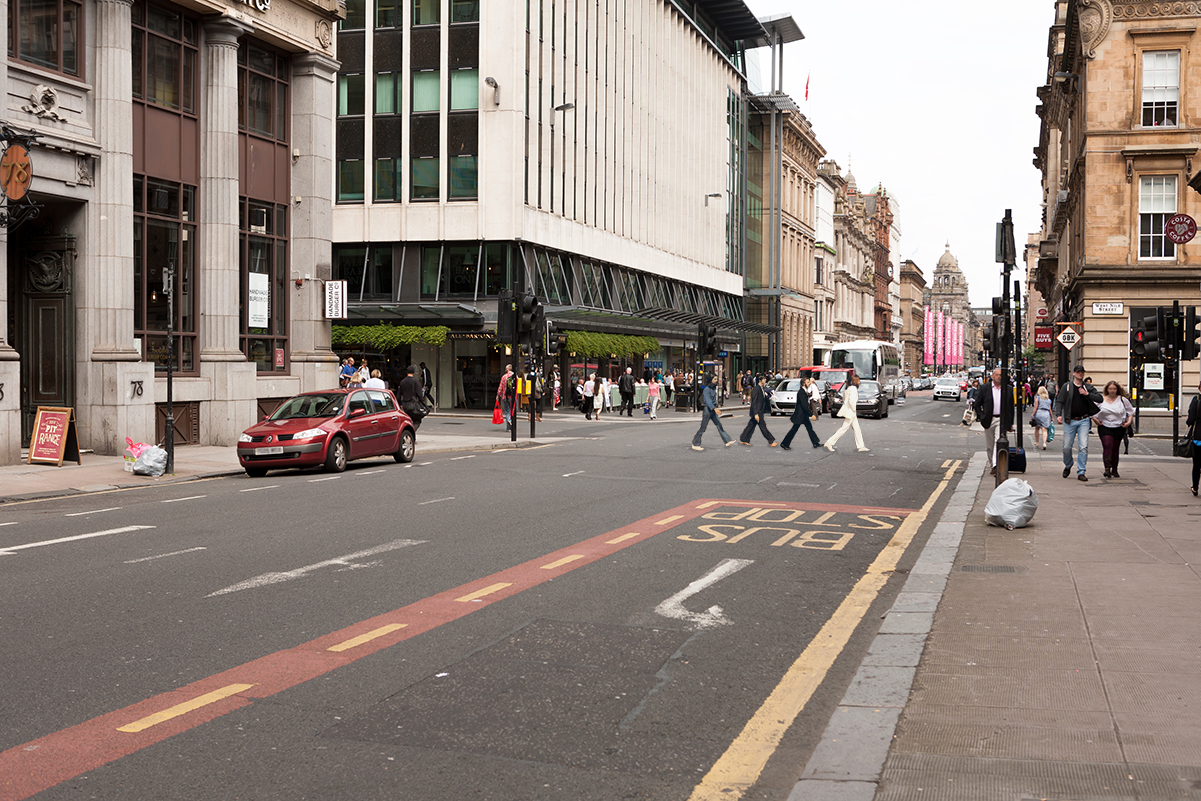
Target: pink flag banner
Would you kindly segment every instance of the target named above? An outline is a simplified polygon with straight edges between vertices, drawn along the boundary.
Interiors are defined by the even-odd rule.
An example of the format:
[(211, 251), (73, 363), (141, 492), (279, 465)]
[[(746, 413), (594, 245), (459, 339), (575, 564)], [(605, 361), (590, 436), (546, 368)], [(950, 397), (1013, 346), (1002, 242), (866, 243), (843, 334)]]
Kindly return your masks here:
[(952, 320), (951, 323), (952, 330), (951, 339), (951, 353), (950, 360), (953, 365), (960, 366), (960, 354), (958, 346), (958, 321)]
[(964, 324), (960, 321), (957, 325), (957, 352), (959, 363), (962, 367), (965, 363), (964, 352)]
[(945, 335), (946, 331), (945, 320), (941, 310), (937, 312), (936, 323), (936, 365), (946, 365)]
[(933, 316), (929, 306), (924, 306), (925, 312), (923, 327), (923, 337), (924, 365), (930, 365), (933, 363), (933, 344), (932, 328)]

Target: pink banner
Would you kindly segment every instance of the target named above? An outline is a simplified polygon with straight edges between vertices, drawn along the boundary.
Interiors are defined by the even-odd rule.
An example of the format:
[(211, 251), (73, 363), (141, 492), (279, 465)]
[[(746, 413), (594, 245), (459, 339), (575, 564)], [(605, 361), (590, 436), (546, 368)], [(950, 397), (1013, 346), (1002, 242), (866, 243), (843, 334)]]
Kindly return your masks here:
[(951, 319), (951, 346), (950, 361), (952, 365), (959, 366), (960, 362), (960, 352), (958, 346), (958, 322)]
[(962, 366), (964, 362), (963, 357), (963, 327), (962, 323), (957, 321), (955, 327), (955, 332), (956, 348), (955, 352), (957, 365)]
[(942, 311), (937, 311), (936, 322), (936, 365), (946, 365), (945, 335), (946, 331), (945, 322)]
[(932, 327), (933, 316), (929, 306), (925, 306), (925, 314), (923, 324), (923, 339), (924, 365), (930, 365), (933, 363), (933, 346)]

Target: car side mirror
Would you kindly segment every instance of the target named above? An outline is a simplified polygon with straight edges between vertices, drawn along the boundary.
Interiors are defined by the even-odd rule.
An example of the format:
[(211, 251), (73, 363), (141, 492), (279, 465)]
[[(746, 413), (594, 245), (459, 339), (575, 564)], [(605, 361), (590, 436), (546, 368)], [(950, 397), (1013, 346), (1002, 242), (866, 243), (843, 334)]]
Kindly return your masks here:
[(351, 410), (348, 418), (353, 419), (367, 414), (367, 410), (360, 407), (358, 407)]

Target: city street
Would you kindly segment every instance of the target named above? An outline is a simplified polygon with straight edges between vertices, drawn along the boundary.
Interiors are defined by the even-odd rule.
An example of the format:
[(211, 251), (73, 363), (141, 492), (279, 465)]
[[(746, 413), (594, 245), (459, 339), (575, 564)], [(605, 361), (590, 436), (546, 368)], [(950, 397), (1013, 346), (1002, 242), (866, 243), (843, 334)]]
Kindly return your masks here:
[[(411, 466), (376, 460), (353, 464), (346, 473), (288, 472), (48, 500), (3, 507), (2, 725), (0, 796), (131, 798), (257, 797), (464, 798), (689, 798), (720, 759), (754, 799), (787, 797), (900, 583), (861, 586), (873, 560), (892, 558), (905, 573), (977, 442), (959, 422), (962, 407), (915, 398), (892, 407), (889, 419), (861, 421), (871, 452), (812, 450), (802, 436), (790, 453), (756, 444), (723, 448), (711, 428), (701, 454), (687, 448), (697, 422), (683, 415), (590, 422), (566, 412), (548, 415), (539, 435), (576, 439), (534, 448), (418, 456)], [(824, 633), (840, 643), (825, 662), (805, 650), (852, 593), (863, 608), (840, 615)], [(816, 689), (793, 708), (769, 705), (774, 689), (796, 695), (795, 672), (817, 670)], [(485, 430), (486, 421), (434, 417), (426, 429)], [(816, 426), (823, 439), (836, 425), (825, 416)], [(771, 419), (774, 436), (787, 432), (786, 418)], [(735, 437), (746, 417), (723, 420)]]

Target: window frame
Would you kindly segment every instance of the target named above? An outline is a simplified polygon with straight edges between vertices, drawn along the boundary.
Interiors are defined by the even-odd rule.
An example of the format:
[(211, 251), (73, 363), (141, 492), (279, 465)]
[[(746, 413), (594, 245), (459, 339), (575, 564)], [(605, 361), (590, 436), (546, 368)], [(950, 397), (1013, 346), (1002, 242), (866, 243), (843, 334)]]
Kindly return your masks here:
[[(290, 314), (287, 281), (290, 275), (289, 240), (290, 211), (287, 205), (267, 200), (239, 196), (239, 348), (249, 362), (256, 364), (257, 374), (263, 376), (287, 375), (290, 371)], [(261, 242), (269, 245), (271, 253), (267, 273), (254, 272), (267, 275), (271, 302), (269, 306), (269, 324), (265, 332), (253, 331), (248, 324), (248, 294), (251, 269), (251, 245)], [(250, 346), (253, 341), (270, 341), (270, 369), (263, 369), (259, 361), (251, 357)], [(255, 226), (251, 206), (264, 207), (264, 226)], [(275, 349), (283, 349), (283, 365), (275, 366)]]
[[(1131, 130), (1151, 130), (1157, 128), (1176, 130), (1190, 126), (1189, 111), (1186, 100), (1189, 96), (1190, 43), (1195, 31), (1166, 26), (1154, 29), (1130, 29), (1128, 33), (1133, 40), (1133, 65), (1134, 71), (1129, 124)], [(1143, 127), (1142, 120), (1144, 53), (1149, 51), (1179, 51), (1179, 78), (1176, 126), (1172, 127), (1162, 126)]]
[[(1178, 173), (1151, 172), (1138, 175), (1137, 234), (1136, 258), (1140, 262), (1173, 262), (1177, 260), (1179, 252), (1174, 243), (1163, 234), (1163, 223), (1171, 216), (1177, 213), (1181, 204), (1180, 191), (1181, 181)], [(1173, 184), (1171, 193), (1164, 192), (1158, 193), (1158, 197), (1165, 198), (1170, 197), (1174, 200), (1172, 211), (1143, 211), (1144, 194), (1143, 185), (1145, 181), (1153, 181), (1157, 179), (1170, 180)], [(1150, 249), (1153, 253), (1157, 241), (1163, 245), (1164, 255), (1143, 255), (1143, 237), (1147, 235)], [(1143, 230), (1145, 216), (1150, 232), (1144, 236)], [(1158, 216), (1162, 218), (1158, 223), (1154, 218)], [(1170, 247), (1171, 253), (1166, 252)]]
[[(1148, 48), (1140, 52), (1141, 67), (1139, 88), (1140, 96), (1140, 112), (1138, 123), (1141, 128), (1181, 128), (1180, 117), (1181, 106), (1182, 56), (1180, 49), (1154, 49)], [(1147, 86), (1149, 74), (1147, 64), (1148, 57), (1175, 56), (1175, 85)], [(1154, 121), (1156, 105), (1163, 102), (1163, 117), (1168, 117), (1167, 110), (1171, 103), (1173, 122), (1163, 124), (1147, 123), (1148, 111)], [(1147, 102), (1147, 94), (1158, 90), (1175, 91), (1175, 100)], [(1156, 69), (1152, 73), (1157, 74), (1165, 71)]]
[[(86, 80), (85, 68), (87, 47), (85, 5), (79, 0), (56, 0), (57, 8), (54, 27), (57, 32), (55, 44), (57, 63), (54, 65), (22, 55), (20, 28), (23, 15), (21, 7), (22, 0), (14, 0), (9, 5), (8, 17), (9, 35), (9, 58), (31, 68), (63, 75), (71, 79), (82, 81)], [(72, 72), (64, 68), (64, 43), (67, 32), (63, 12), (67, 5), (73, 6), (76, 11), (74, 31), (74, 47), (76, 71)]]

